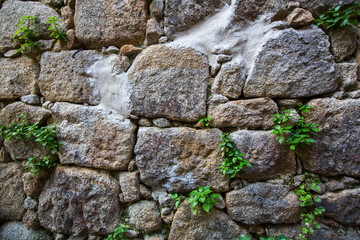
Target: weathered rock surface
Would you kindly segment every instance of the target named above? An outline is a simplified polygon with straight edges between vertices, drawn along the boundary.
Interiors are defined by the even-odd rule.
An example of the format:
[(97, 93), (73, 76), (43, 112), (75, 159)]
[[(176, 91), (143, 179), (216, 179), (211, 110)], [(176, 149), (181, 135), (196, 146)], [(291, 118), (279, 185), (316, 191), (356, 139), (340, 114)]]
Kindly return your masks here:
[(93, 77), (89, 71), (89, 67), (97, 61), (103, 59), (103, 56), (97, 52), (89, 50), (90, 51), (81, 51), (76, 54), (74, 58), (72, 56), (76, 51), (48, 52), (44, 53), (41, 59), (41, 70), (39, 80), (39, 85), (41, 93), (47, 100), (54, 101), (64, 101), (78, 103), (88, 103), (93, 105), (100, 103), (100, 92), (98, 88), (98, 82)]
[(149, 8), (151, 17), (153, 17), (157, 19), (157, 20), (161, 20), (163, 17), (164, 5), (164, 1), (162, 0), (153, 0), (150, 5)]
[[(1, 24), (0, 29), (0, 52), (4, 53), (8, 50), (15, 48), (18, 44), (14, 41), (13, 37), (18, 29), (17, 25), (20, 21), (20, 17), (29, 16), (36, 16), (39, 21), (39, 27), (37, 34), (40, 38), (50, 38), (51, 31), (48, 31), (50, 24), (46, 24), (49, 18), (55, 16), (61, 19), (61, 16), (53, 9), (43, 3), (28, 1), (9, 0), (5, 2), (0, 10), (0, 20)], [(58, 22), (60, 28), (66, 29), (63, 22)]]
[(42, 146), (41, 144), (37, 143), (32, 140), (16, 139), (12, 139), (10, 140), (5, 140), (4, 143), (6, 149), (9, 153), (12, 159), (15, 160), (27, 160), (28, 158), (36, 156), (37, 157), (43, 157), (49, 155), (51, 155), (51, 150), (47, 147)]
[(54, 232), (63, 233), (68, 235), (107, 234), (112, 233), (119, 223), (121, 212), (121, 208), (118, 197), (120, 190), (118, 182), (107, 171), (94, 170), (83, 168), (58, 166), (50, 179), (46, 184), (40, 196), (39, 201), (38, 215), (41, 226)]
[(28, 229), (25, 224), (24, 224), (20, 222), (7, 222), (0, 226), (0, 239), (5, 240), (12, 240), (16, 239), (27, 240), (52, 240), (52, 234), (44, 230), (36, 230)]
[(176, 49), (167, 47), (163, 45), (153, 45), (144, 50), (135, 60), (128, 72), (130, 81), (133, 87), (133, 91), (130, 97), (132, 104), (132, 114), (151, 118), (164, 117), (173, 120), (188, 121), (196, 121), (206, 114), (206, 94), (207, 82), (209, 75), (209, 67), (206, 59), (199, 53), (190, 49)]
[(40, 97), (38, 95), (32, 94), (34, 95), (26, 95), (21, 97), (20, 100), (25, 103), (27, 104), (34, 105), (39, 105), (40, 103)]
[(137, 229), (142, 230), (146, 232), (153, 232), (161, 228), (163, 222), (160, 216), (160, 212), (158, 207), (155, 202), (149, 201), (141, 201), (135, 204), (134, 204), (129, 207), (129, 211), (130, 223), (136, 227)]
[(257, 98), (259, 99), (240, 100), (227, 102), (223, 104), (211, 105), (209, 106), (208, 115), (214, 118), (211, 121), (211, 126), (216, 127), (238, 127), (252, 129), (271, 129), (274, 125), (273, 118), (272, 116), (277, 113), (278, 109), (276, 103), (272, 99), (268, 98)]
[(0, 220), (21, 220), (25, 213), (25, 209), (23, 205), (26, 196), (23, 189), (23, 184), (21, 178), (23, 173), (23, 169), (20, 163), (0, 163), (0, 216)]
[(38, 92), (37, 80), (40, 70), (36, 61), (30, 58), (26, 57), (21, 57), (13, 59), (5, 58), (0, 58), (0, 68), (2, 72), (0, 76), (0, 81), (1, 85), (0, 92), (0, 100), (7, 100), (16, 99), (24, 95), (34, 94)]
[(250, 161), (251, 167), (247, 167), (243, 168), (242, 173), (236, 176), (242, 179), (247, 179), (262, 180), (274, 178), (278, 175), (295, 174), (296, 172), (296, 163), (294, 151), (289, 151), (288, 146), (280, 145), (276, 136), (269, 131), (255, 131), (241, 130), (232, 133), (230, 137), (234, 140), (237, 149), (244, 154), (243, 158)]
[(124, 199), (122, 200), (125, 202), (132, 202), (140, 200), (139, 172), (121, 172), (119, 175), (119, 180), (121, 188), (121, 191)]
[(152, 18), (147, 21), (146, 34), (146, 45), (150, 45), (158, 43), (158, 41), (160, 37), (163, 33), (163, 31), (160, 25), (155, 18)]
[(16, 102), (8, 105), (0, 111), (0, 124), (4, 124), (5, 125), (13, 123), (11, 122), (15, 122), (19, 121), (19, 120), (18, 116), (22, 114), (27, 114), (29, 118), (29, 120), (28, 120), (31, 124), (35, 124), (37, 122), (41, 123), (40, 124), (40, 125), (44, 124), (51, 114), (50, 111), (46, 110), (46, 109), (41, 107), (28, 105), (24, 103), (20, 102)]
[(339, 2), (338, 0), (298, 0), (296, 1), (300, 2), (302, 8), (304, 8), (316, 14), (316, 16), (318, 16), (322, 13), (323, 13), (327, 10), (334, 8), (339, 5), (344, 5), (354, 3), (358, 1), (354, 0), (343, 0)]
[(125, 170), (132, 157), (132, 150), (135, 143), (135, 136), (136, 126), (127, 119), (123, 119), (123, 117), (115, 112), (104, 108), (78, 105), (67, 103), (56, 103), (52, 109), (55, 120), (59, 124), (57, 128), (58, 134), (58, 140), (64, 144), (60, 149), (60, 162), (64, 164), (72, 164), (110, 170)]
[(339, 192), (333, 193), (328, 193), (320, 196), (323, 201), (319, 204), (324, 207), (326, 211), (322, 214), (325, 216), (333, 219), (336, 221), (346, 225), (355, 226), (360, 226), (360, 210), (359, 205), (360, 191), (360, 187), (355, 189), (344, 190)]
[(353, 55), (356, 49), (357, 35), (356, 30), (351, 28), (338, 28), (340, 29), (336, 29), (329, 32), (331, 47), (331, 51), (335, 57), (335, 60), (339, 62)]
[(345, 91), (351, 91), (356, 90), (358, 89), (357, 72), (358, 68), (358, 64), (356, 63), (339, 63), (338, 65), (340, 69), (341, 77), (341, 79), (340, 90)]
[(329, 176), (346, 175), (356, 177), (360, 177), (360, 145), (358, 144), (360, 140), (360, 100), (355, 100), (351, 99), (342, 101), (330, 98), (312, 100), (308, 104), (314, 107), (310, 112), (307, 119), (308, 122), (319, 124), (320, 132), (313, 138), (318, 142), (310, 146), (306, 146), (302, 149), (299, 149), (298, 154), (303, 164), (304, 168), (310, 171)]
[(296, 223), (300, 218), (301, 210), (297, 196), (286, 186), (282, 185), (276, 185), (268, 183), (253, 183), (239, 190), (232, 191), (226, 194), (226, 202), (229, 216), (233, 220), (252, 225), (265, 224)]
[(185, 239), (192, 240), (198, 239), (207, 240), (235, 239), (246, 234), (246, 230), (238, 225), (233, 221), (230, 218), (227, 214), (222, 211), (215, 209), (212, 210), (208, 213), (202, 210), (198, 211), (197, 215), (193, 215), (191, 207), (187, 200), (181, 204), (176, 213), (174, 218), (169, 237), (169, 240)]
[(32, 173), (28, 172), (23, 174), (22, 179), (24, 187), (24, 191), (29, 197), (37, 199), (46, 181), (46, 180), (49, 176), (48, 172), (44, 171), (41, 171), (39, 175), (35, 176)]
[(187, 192), (202, 186), (210, 185), (214, 191), (221, 192), (228, 190), (228, 178), (221, 173), (220, 167), (222, 160), (219, 147), (221, 140), (221, 131), (217, 129), (203, 130), (197, 130), (182, 127), (176, 128), (160, 129), (151, 127), (149, 128), (140, 128), (138, 132), (138, 139), (135, 148), (136, 162), (140, 172), (140, 178), (143, 183), (154, 188), (164, 187), (169, 192)]
[(292, 27), (298, 28), (299, 27), (304, 27), (309, 25), (313, 23), (314, 19), (314, 18), (310, 12), (304, 9), (300, 8), (296, 8), (287, 16), (286, 21), (289, 26)]
[(141, 45), (145, 36), (147, 15), (146, 8), (146, 1), (144, 0), (127, 1), (123, 0), (115, 0), (110, 2), (104, 1), (82, 0), (84, 1), (76, 1), (75, 8), (75, 18), (74, 16), (76, 35), (78, 40), (88, 48), (100, 48), (103, 46), (114, 46), (121, 47), (121, 45), (126, 44)]
[(208, 16), (217, 12), (221, 10), (226, 4), (230, 4), (230, 0), (224, 0), (202, 1), (185, 1), (169, 0), (165, 2), (164, 21), (164, 29), (167, 36), (173, 37), (176, 33), (187, 30)]
[(37, 214), (35, 211), (31, 210), (27, 210), (22, 220), (28, 228), (33, 229), (35, 229), (39, 227), (39, 223), (38, 219)]
[(321, 94), (331, 92), (337, 89), (340, 79), (338, 69), (329, 50), (330, 45), (326, 35), (319, 27), (313, 27), (308, 29), (299, 31), (292, 29), (285, 29), (278, 37), (270, 39), (263, 47), (257, 56), (253, 67), (250, 72), (244, 87), (244, 97), (273, 97), (288, 98), (307, 97)]

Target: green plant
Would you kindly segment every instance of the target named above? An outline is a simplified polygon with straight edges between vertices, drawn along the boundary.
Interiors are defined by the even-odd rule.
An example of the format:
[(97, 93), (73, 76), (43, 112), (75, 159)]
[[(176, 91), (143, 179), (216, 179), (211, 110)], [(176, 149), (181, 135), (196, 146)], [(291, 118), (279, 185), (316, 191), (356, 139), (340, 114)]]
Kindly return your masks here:
[(349, 27), (353, 25), (357, 27), (359, 26), (358, 19), (360, 15), (360, 2), (358, 2), (350, 6), (344, 7), (346, 6), (338, 6), (333, 9), (334, 10), (329, 10), (323, 14), (320, 15), (318, 19), (315, 20), (318, 26), (324, 25), (323, 26), (327, 29), (332, 29), (345, 27)]
[(198, 211), (201, 207), (207, 212), (209, 212), (214, 206), (217, 202), (217, 199), (221, 197), (220, 196), (219, 194), (212, 194), (212, 190), (210, 190), (210, 186), (204, 186), (206, 187), (201, 186), (198, 190), (195, 190), (190, 193), (190, 197), (188, 200), (190, 203), (193, 210), (193, 214), (196, 215)]
[(222, 163), (221, 167), (220, 167), (224, 175), (229, 174), (231, 178), (235, 177), (236, 174), (241, 171), (244, 166), (250, 167), (252, 166), (249, 161), (242, 158), (244, 154), (239, 151), (235, 146), (234, 142), (231, 138), (229, 133), (223, 133), (222, 137), (222, 141), (220, 145), (220, 149), (222, 153), (222, 155), (224, 159)]
[(200, 118), (199, 122), (204, 122), (204, 124), (207, 128), (208, 126), (209, 128), (210, 122), (213, 118), (214, 117), (205, 117), (201, 119)]
[[(260, 237), (260, 240), (293, 240), (291, 239), (290, 239), (283, 235), (279, 235), (281, 236), (274, 236), (264, 237)], [(252, 240), (252, 238), (250, 234), (248, 234), (244, 237), (239, 237), (238, 240)]]
[(107, 240), (126, 240), (125, 236), (124, 238), (124, 234), (127, 230), (128, 232), (128, 229), (122, 226), (119, 226), (119, 227), (115, 229), (114, 233), (109, 235), (106, 239)]
[(19, 27), (17, 31), (13, 37), (14, 40), (20, 44), (20, 48), (16, 51), (18, 52), (22, 51), (26, 49), (29, 49), (37, 47), (42, 46), (42, 44), (36, 40), (38, 40), (37, 30), (40, 28), (38, 24), (39, 22), (36, 16), (23, 16), (25, 17), (20, 17), (20, 22), (16, 25), (19, 26)]
[(41, 170), (54, 167), (55, 165), (56, 167), (56, 162), (53, 161), (50, 156), (44, 156), (43, 158), (39, 157), (30, 157), (26, 163), (25, 164), (25, 169), (29, 170), (32, 174), (37, 175), (39, 175), (41, 171)]
[(315, 174), (304, 173), (303, 177), (304, 181), (299, 187), (299, 188), (294, 191), (297, 196), (299, 197), (300, 201), (300, 205), (303, 209), (303, 212), (301, 216), (303, 220), (302, 231), (299, 235), (302, 240), (307, 240), (308, 235), (314, 233), (314, 229), (320, 229), (319, 223), (315, 220), (316, 216), (320, 215), (326, 210), (322, 206), (318, 207), (315, 206), (316, 204), (321, 202), (321, 198), (317, 196), (313, 196), (312, 191), (319, 191), (320, 187), (319, 185), (320, 181)]
[(55, 16), (53, 16), (48, 19), (47, 23), (50, 24), (48, 31), (52, 31), (51, 35), (50, 36), (57, 40), (59, 42), (66, 42), (66, 34), (63, 30), (58, 23), (59, 22), (63, 20), (59, 19)]
[(294, 109), (289, 109), (280, 114), (275, 114), (273, 120), (276, 124), (275, 129), (272, 133), (279, 136), (279, 142), (281, 145), (284, 141), (286, 145), (290, 145), (290, 150), (295, 150), (297, 146), (304, 144), (308, 145), (317, 142), (309, 136), (316, 135), (316, 132), (319, 132), (318, 124), (306, 123), (306, 115), (312, 108), (312, 106), (298, 104), (298, 109), (294, 110), (299, 114), (300, 118), (295, 124), (291, 124), (290, 120), (293, 118), (291, 114)]
[(175, 194), (171, 194), (171, 196), (175, 201), (175, 207), (178, 208), (180, 204), (182, 199), (185, 198), (182, 194), (174, 193)]

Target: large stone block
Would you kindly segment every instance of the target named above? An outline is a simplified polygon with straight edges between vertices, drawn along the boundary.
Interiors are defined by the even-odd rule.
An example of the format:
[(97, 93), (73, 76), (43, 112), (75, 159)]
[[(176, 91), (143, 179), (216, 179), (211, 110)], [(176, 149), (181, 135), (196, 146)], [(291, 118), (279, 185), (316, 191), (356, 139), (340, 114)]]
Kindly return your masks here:
[(253, 225), (264, 224), (294, 223), (300, 220), (301, 211), (298, 198), (287, 186), (281, 185), (276, 185), (268, 183), (253, 183), (239, 190), (232, 191), (226, 194), (226, 203), (229, 215), (233, 220), (241, 222), (245, 224)]
[(0, 239), (5, 240), (16, 240), (14, 239), (21, 240), (52, 240), (52, 234), (42, 229), (37, 230), (29, 229), (24, 223), (20, 222), (7, 222), (0, 226)]
[(132, 66), (129, 70), (129, 79), (133, 89), (130, 97), (132, 104), (132, 114), (152, 118), (165, 117), (173, 120), (188, 121), (196, 121), (206, 114), (206, 92), (209, 75), (209, 67), (206, 59), (199, 53), (194, 50), (188, 49), (176, 49), (167, 47), (163, 45), (153, 45), (144, 50), (135, 60)]
[(302, 161), (304, 168), (310, 171), (329, 176), (346, 175), (356, 177), (360, 177), (360, 120), (360, 100), (355, 100), (351, 99), (342, 101), (332, 98), (327, 98), (323, 99), (314, 99), (307, 104), (314, 107), (310, 112), (306, 121), (319, 124), (320, 132), (314, 138), (317, 143), (299, 149), (297, 153)]
[(72, 164), (110, 170), (125, 170), (132, 157), (132, 153), (135, 142), (135, 136), (136, 126), (129, 120), (124, 118), (115, 112), (104, 108), (78, 105), (67, 103), (56, 103), (52, 109), (55, 120), (59, 125), (57, 126), (58, 140), (64, 144), (60, 149), (60, 162), (64, 164)]
[(139, 202), (134, 204), (129, 207), (129, 211), (130, 223), (136, 227), (137, 229), (142, 230), (146, 232), (153, 232), (160, 229), (163, 223), (162, 219), (161, 218), (159, 208), (155, 202), (149, 201), (141, 201)]
[(76, 36), (80, 43), (84, 44), (87, 48), (100, 48), (103, 46), (115, 46), (120, 47), (125, 44), (141, 45), (144, 40), (145, 36), (147, 17), (147, 8), (145, 0), (134, 0), (130, 1), (120, 0), (107, 1), (103, 0), (100, 1), (86, 0), (76, 1), (74, 23), (75, 21), (75, 26)]
[(37, 80), (40, 71), (39, 67), (36, 61), (30, 58), (26, 57), (22, 57), (13, 59), (7, 58), (0, 58), (0, 67), (1, 71), (0, 80), (0, 100), (14, 100), (26, 95), (38, 93)]
[(39, 202), (38, 215), (41, 226), (53, 232), (63, 233), (69, 235), (81, 235), (96, 234), (105, 235), (113, 232), (119, 223), (122, 208), (119, 201), (118, 195), (120, 191), (120, 187), (117, 181), (107, 171), (93, 170), (85, 168), (58, 166), (50, 179), (46, 184), (39, 198)]
[(331, 92), (337, 89), (340, 79), (339, 71), (329, 51), (330, 44), (326, 35), (320, 28), (314, 26), (305, 30), (298, 31), (293, 29), (285, 29), (278, 37), (270, 39), (262, 48), (256, 57), (254, 64), (250, 71), (244, 87), (244, 97), (264, 97), (287, 98), (308, 97)]
[(228, 190), (229, 179), (221, 173), (220, 167), (222, 160), (219, 147), (221, 140), (221, 131), (217, 129), (203, 130), (197, 130), (182, 127), (176, 128), (160, 129), (151, 127), (149, 128), (140, 128), (138, 132), (138, 139), (135, 148), (136, 162), (140, 172), (140, 178), (143, 183), (154, 188), (158, 188), (162, 187), (171, 192), (188, 192), (202, 186), (210, 185), (214, 191), (223, 192)]
[(37, 121), (41, 125), (46, 123), (46, 121), (51, 115), (50, 111), (38, 106), (33, 106), (20, 102), (16, 102), (6, 106), (6, 107), (0, 110), (0, 124), (4, 124), (5, 125), (10, 124), (13, 122), (17, 122), (20, 120), (19, 117), (22, 114), (26, 114), (29, 118), (28, 120), (30, 124), (35, 124)]

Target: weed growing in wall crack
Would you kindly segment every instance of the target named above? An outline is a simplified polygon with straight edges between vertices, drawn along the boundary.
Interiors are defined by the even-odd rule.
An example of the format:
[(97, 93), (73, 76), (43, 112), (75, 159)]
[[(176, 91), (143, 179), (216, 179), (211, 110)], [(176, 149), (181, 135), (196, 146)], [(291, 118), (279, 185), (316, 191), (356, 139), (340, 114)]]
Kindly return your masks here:
[[(291, 239), (290, 239), (283, 235), (279, 235), (281, 236), (274, 236), (264, 237), (260, 237), (260, 240), (293, 240)], [(247, 234), (247, 235), (243, 237), (239, 237), (238, 240), (252, 240), (252, 238), (250, 234)]]
[(171, 196), (175, 201), (175, 207), (178, 208), (183, 198), (185, 198), (182, 194), (174, 193), (175, 194), (171, 194)]
[(128, 231), (128, 229), (122, 226), (119, 226), (119, 227), (115, 229), (114, 233), (109, 235), (106, 239), (107, 240), (126, 240), (125, 235), (124, 237), (124, 233)]
[(200, 118), (199, 122), (204, 122), (205, 127), (209, 127), (210, 123), (210, 121), (214, 118), (212, 117), (205, 117), (201, 119)]
[(58, 23), (58, 22), (63, 20), (59, 19), (55, 16), (53, 16), (48, 19), (47, 23), (51, 25), (50, 26), (48, 30), (52, 32), (50, 36), (57, 40), (59, 42), (66, 42), (66, 34), (62, 29)]
[(193, 210), (193, 214), (196, 215), (199, 209), (201, 209), (201, 208), (207, 212), (209, 212), (214, 206), (217, 202), (217, 199), (221, 197), (220, 196), (219, 194), (213, 194), (211, 189), (210, 191), (210, 186), (204, 186), (206, 187), (201, 186), (198, 190), (195, 190), (190, 193), (190, 198), (187, 199), (190, 203)]
[(37, 32), (40, 30), (39, 21), (36, 16), (25, 16), (20, 18), (20, 21), (17, 26), (19, 26), (18, 30), (17, 31), (13, 37), (14, 40), (20, 44), (20, 48), (16, 51), (18, 52), (22, 51), (28, 48), (28, 49), (38, 47), (43, 45), (41, 43), (36, 40), (38, 40), (38, 36)]

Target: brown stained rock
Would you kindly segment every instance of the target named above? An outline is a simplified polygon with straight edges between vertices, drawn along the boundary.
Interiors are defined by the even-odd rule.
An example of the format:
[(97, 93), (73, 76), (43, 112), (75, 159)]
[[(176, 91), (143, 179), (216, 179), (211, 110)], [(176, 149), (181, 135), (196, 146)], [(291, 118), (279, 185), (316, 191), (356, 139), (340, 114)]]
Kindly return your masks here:
[(229, 179), (221, 173), (220, 167), (222, 160), (219, 147), (222, 133), (219, 129), (199, 130), (184, 127), (161, 129), (151, 127), (149, 128), (139, 128), (137, 142), (135, 148), (136, 162), (139, 169), (141, 182), (153, 188), (163, 187), (169, 192), (189, 192), (202, 186), (210, 185), (214, 191), (223, 192), (228, 190)]
[(360, 99), (339, 100), (332, 98), (326, 98), (322, 99), (314, 99), (307, 104), (313, 106), (306, 120), (312, 123), (319, 124), (320, 131), (317, 135), (313, 137), (317, 142), (309, 146), (305, 146), (298, 149), (297, 153), (302, 161), (303, 166), (306, 170), (328, 176), (332, 176), (345, 175), (355, 177), (360, 177), (360, 144), (360, 122), (357, 120), (360, 119)]
[(36, 61), (30, 58), (26, 57), (22, 57), (13, 59), (9, 58), (0, 58), (0, 67), (1, 71), (0, 80), (1, 84), (0, 93), (0, 100), (14, 100), (20, 97), (25, 95), (34, 94), (38, 93), (37, 79), (39, 75), (40, 69)]
[(329, 32), (331, 47), (331, 51), (335, 57), (335, 61), (339, 62), (348, 58), (352, 56), (354, 53), (356, 49), (357, 35), (356, 30), (352, 28), (339, 28)]
[(120, 50), (121, 50), (122, 53), (127, 56), (131, 56), (136, 55), (142, 51), (141, 48), (137, 47), (136, 47), (130, 44), (125, 44), (127, 45), (123, 45)]
[(125, 170), (132, 158), (132, 153), (135, 142), (135, 138), (136, 126), (129, 120), (124, 118), (114, 111), (99, 107), (77, 105), (68, 103), (55, 103), (51, 110), (52, 110), (55, 121), (58, 125), (57, 129), (58, 133), (58, 140), (64, 144), (60, 149), (60, 162), (64, 164), (74, 164), (80, 166), (84, 166), (110, 170)]
[(26, 211), (23, 205), (26, 196), (23, 189), (23, 184), (22, 180), (23, 168), (20, 163), (0, 163), (0, 220), (21, 220)]
[(150, 11), (150, 15), (158, 20), (158, 21), (162, 19), (163, 17), (164, 5), (164, 1), (162, 0), (153, 0), (150, 5), (149, 7)]
[(39, 202), (38, 215), (41, 226), (51, 231), (71, 235), (84, 235), (93, 234), (106, 235), (112, 233), (119, 224), (122, 208), (119, 202), (118, 195), (120, 191), (120, 187), (117, 181), (108, 172), (99, 170), (93, 170), (85, 168), (58, 166), (50, 179), (46, 184), (39, 198)]
[(152, 18), (147, 21), (146, 36), (146, 45), (148, 46), (153, 44), (157, 44), (159, 39), (163, 33), (163, 30), (162, 30), (160, 25), (155, 18)]
[(72, 50), (80, 47), (80, 44), (77, 39), (75, 34), (75, 30), (73, 29), (71, 29), (67, 31), (66, 34), (67, 42), (66, 40), (67, 48), (70, 50)]
[(75, 12), (72, 8), (68, 6), (65, 6), (61, 8), (61, 16), (65, 19), (65, 23), (68, 29), (73, 29), (74, 27), (74, 16)]
[(140, 200), (140, 195), (139, 176), (139, 172), (121, 172), (119, 175), (119, 180), (123, 197), (123, 202), (134, 202)]
[[(27, 160), (28, 158), (36, 156), (37, 157), (42, 157), (46, 156), (51, 155), (51, 150), (47, 147), (40, 144), (32, 140), (16, 139), (13, 139), (9, 140), (5, 140), (4, 144), (7, 151), (10, 155), (13, 160)], [(52, 159), (55, 160), (54, 156)]]
[(22, 220), (27, 227), (31, 229), (36, 229), (40, 227), (39, 222), (36, 211), (31, 210), (27, 210)]
[(34, 124), (39, 121), (40, 125), (47, 123), (46, 122), (46, 121), (51, 115), (50, 111), (49, 111), (44, 108), (38, 106), (34, 106), (28, 105), (22, 102), (16, 102), (6, 106), (6, 107), (0, 110), (0, 124), (4, 124), (5, 125), (10, 124), (13, 122), (17, 122), (20, 120), (18, 116), (22, 114), (27, 114), (30, 119), (29, 120), (30, 124)]
[(357, 82), (358, 76), (357, 72), (358, 70), (358, 63), (338, 63), (339, 69), (340, 67), (341, 79), (342, 79), (340, 85), (339, 89), (346, 92), (351, 91), (357, 90), (358, 88), (358, 80)]
[(12, 160), (9, 153), (8, 153), (4, 147), (1, 147), (0, 150), (0, 163), (6, 163), (12, 161)]
[(287, 16), (286, 21), (288, 26), (297, 28), (301, 27), (304, 27), (309, 25), (313, 23), (314, 19), (311, 12), (301, 8), (296, 8)]
[(187, 239), (196, 240), (194, 239), (211, 240), (236, 239), (240, 236), (244, 236), (247, 232), (246, 229), (241, 227), (231, 220), (229, 216), (225, 213), (217, 209), (213, 209), (208, 213), (202, 210), (198, 211), (197, 215), (194, 215), (190, 205), (186, 199), (180, 206), (177, 211), (174, 218), (169, 236), (169, 240)]
[(223, 104), (211, 105), (209, 106), (208, 115), (209, 116), (213, 117), (210, 124), (214, 127), (238, 127), (252, 129), (270, 129), (274, 126), (273, 117), (271, 117), (279, 111), (276, 104), (272, 99), (268, 98), (258, 98), (256, 99), (243, 100), (231, 101)]
[(130, 223), (136, 227), (137, 229), (142, 230), (148, 233), (153, 232), (160, 229), (163, 223), (161, 218), (160, 216), (160, 212), (158, 207), (157, 204), (151, 201), (141, 201), (139, 202), (134, 204), (129, 207), (129, 211)]
[(128, 72), (128, 76), (133, 88), (130, 98), (132, 103), (132, 114), (150, 118), (155, 118), (164, 117), (173, 120), (177, 120), (189, 122), (195, 122), (205, 115), (206, 111), (206, 92), (209, 75), (209, 67), (206, 59), (201, 54), (194, 50), (190, 49), (178, 49), (172, 48), (162, 45), (152, 45), (147, 48), (138, 55)]
[(146, 0), (124, 1), (126, 0), (103, 1), (83, 0), (81, 1), (76, 1), (75, 12), (75, 25), (76, 35), (80, 43), (91, 49), (101, 48), (103, 46), (115, 46), (120, 47), (125, 44), (142, 45), (145, 36), (147, 16), (146, 5)]
[(276, 185), (268, 183), (253, 183), (239, 190), (235, 190), (227, 193), (226, 198), (227, 211), (231, 219), (242, 223), (251, 225), (266, 224), (294, 223), (300, 220), (301, 211), (298, 198), (287, 186), (281, 185)]
[(23, 174), (22, 179), (24, 187), (24, 191), (29, 197), (34, 198), (38, 198), (43, 187), (49, 175), (49, 172), (45, 171), (41, 171), (39, 175), (36, 176), (29, 172)]

